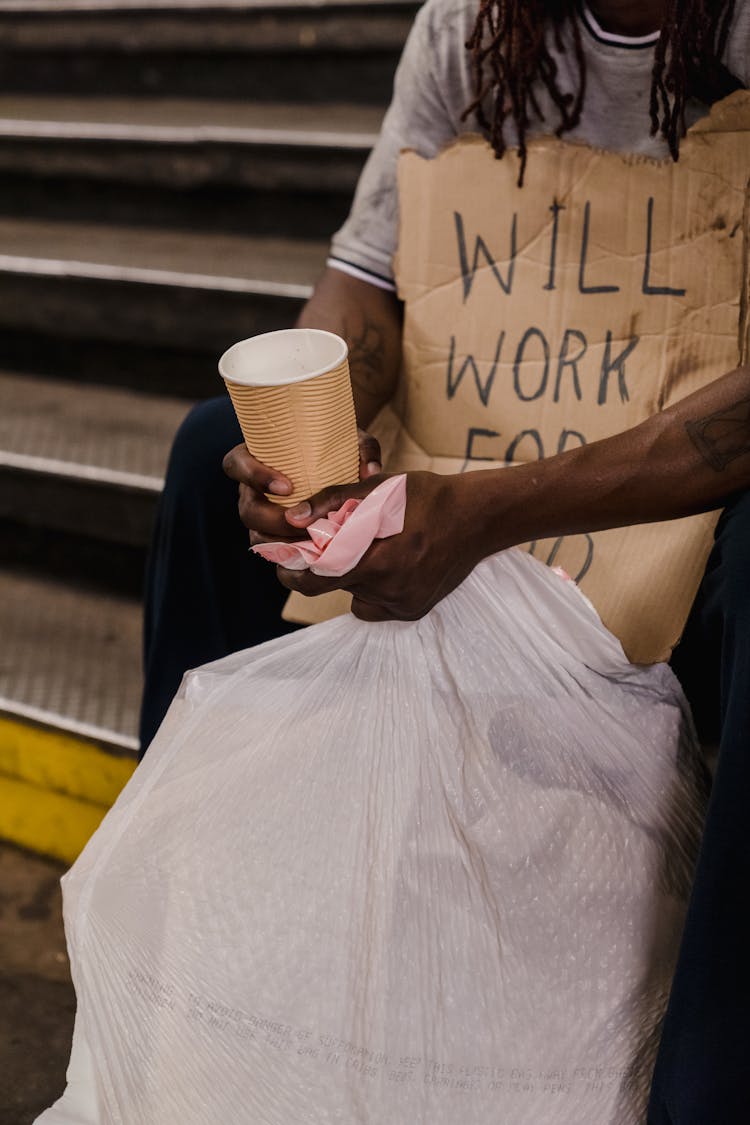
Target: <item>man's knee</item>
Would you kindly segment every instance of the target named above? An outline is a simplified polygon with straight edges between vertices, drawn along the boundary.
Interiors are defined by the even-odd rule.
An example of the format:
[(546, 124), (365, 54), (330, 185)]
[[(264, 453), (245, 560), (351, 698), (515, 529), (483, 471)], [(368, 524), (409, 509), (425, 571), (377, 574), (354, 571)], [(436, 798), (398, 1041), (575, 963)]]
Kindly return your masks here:
[[(166, 477), (166, 488), (170, 492), (188, 490), (193, 494), (223, 486), (226, 481), (222, 469), (223, 456), (243, 439), (230, 400), (226, 396), (199, 403), (191, 409), (176, 433), (170, 454)], [(236, 492), (236, 485), (231, 486)]]
[(649, 1107), (647, 1121), (648, 1125), (739, 1125), (747, 1118), (747, 1104), (745, 1092), (744, 1068), (741, 1079), (734, 1073), (728, 1073), (720, 1064), (709, 1069), (700, 1057), (691, 1068), (681, 1071), (679, 1082), (675, 1080), (673, 1097), (662, 1097), (654, 1089)]
[(725, 554), (746, 566), (750, 561), (750, 489), (736, 496), (727, 506), (720, 518), (718, 531), (721, 538), (726, 544)]
[(750, 626), (750, 544), (750, 490), (735, 499), (724, 511), (717, 529), (717, 545), (720, 561), (718, 571), (725, 608), (735, 619), (739, 617)]

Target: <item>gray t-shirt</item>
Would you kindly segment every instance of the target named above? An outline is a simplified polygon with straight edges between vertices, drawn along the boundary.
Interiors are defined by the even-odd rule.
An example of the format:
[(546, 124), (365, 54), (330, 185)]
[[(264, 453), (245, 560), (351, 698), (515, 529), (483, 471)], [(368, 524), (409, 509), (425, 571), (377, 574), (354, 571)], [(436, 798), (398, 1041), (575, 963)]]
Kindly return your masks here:
[[(396, 248), (398, 229), (396, 166), (400, 151), (408, 147), (429, 158), (461, 134), (479, 131), (474, 117), (462, 123), (461, 114), (473, 99), (470, 56), (464, 45), (475, 22), (478, 0), (427, 0), (417, 15), (396, 74), (392, 102), (384, 120), (380, 137), (362, 172), (349, 217), (332, 241), (329, 264), (393, 290), (392, 258)], [(649, 103), (656, 34), (635, 38), (604, 33), (586, 6), (581, 8), (581, 33), (586, 69), (586, 93), (580, 124), (563, 137), (608, 149), (666, 157), (668, 149), (661, 136), (650, 137)], [(738, 0), (724, 62), (732, 74), (745, 86), (750, 72), (750, 0)], [(557, 50), (550, 32), (547, 46), (558, 64), (560, 89), (575, 90), (576, 68), (570, 27), (563, 31), (563, 52)], [(560, 118), (546, 90), (540, 86), (537, 96), (548, 123), (533, 121), (529, 133), (550, 132)], [(695, 101), (688, 106), (686, 117), (689, 126), (706, 112), (706, 107)], [(506, 141), (515, 143), (511, 120), (506, 123)]]

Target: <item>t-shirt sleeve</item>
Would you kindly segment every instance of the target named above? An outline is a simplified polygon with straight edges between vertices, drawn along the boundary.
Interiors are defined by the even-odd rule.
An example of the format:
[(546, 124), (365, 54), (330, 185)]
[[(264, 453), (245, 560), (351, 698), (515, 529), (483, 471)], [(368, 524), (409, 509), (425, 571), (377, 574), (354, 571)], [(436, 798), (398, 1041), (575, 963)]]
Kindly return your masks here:
[(432, 16), (438, 4), (429, 0), (418, 13), (407, 41), (395, 76), (393, 98), (384, 120), (379, 138), (366, 163), (359, 180), (349, 217), (332, 239), (329, 264), (388, 289), (394, 289), (392, 261), (398, 238), (397, 160), (402, 149), (413, 149), (425, 157), (432, 157), (456, 135), (457, 125), (455, 114), (446, 102), (446, 82), (441, 84), (436, 73), (440, 66), (440, 53), (436, 50)]
[(745, 0), (738, 0), (727, 44), (724, 61), (731, 73), (746, 87), (750, 86), (750, 3)]

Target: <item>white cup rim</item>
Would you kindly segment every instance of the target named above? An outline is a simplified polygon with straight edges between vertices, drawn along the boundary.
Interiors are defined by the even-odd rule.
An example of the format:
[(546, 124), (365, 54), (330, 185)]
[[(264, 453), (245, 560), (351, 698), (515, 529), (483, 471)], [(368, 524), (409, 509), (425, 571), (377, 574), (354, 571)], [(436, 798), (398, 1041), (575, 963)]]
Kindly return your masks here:
[[(300, 383), (324, 374), (340, 366), (348, 358), (348, 347), (345, 341), (335, 333), (326, 330), (311, 328), (292, 328), (258, 334), (235, 343), (223, 353), (218, 364), (219, 373), (225, 381), (241, 386), (270, 387)], [(326, 338), (340, 345), (332, 359), (313, 370), (294, 376), (275, 379), (249, 378), (240, 378), (226, 370), (228, 362), (239, 352), (266, 347), (276, 338), (281, 342), (281, 338), (285, 338), (291, 343), (294, 337), (308, 337)]]

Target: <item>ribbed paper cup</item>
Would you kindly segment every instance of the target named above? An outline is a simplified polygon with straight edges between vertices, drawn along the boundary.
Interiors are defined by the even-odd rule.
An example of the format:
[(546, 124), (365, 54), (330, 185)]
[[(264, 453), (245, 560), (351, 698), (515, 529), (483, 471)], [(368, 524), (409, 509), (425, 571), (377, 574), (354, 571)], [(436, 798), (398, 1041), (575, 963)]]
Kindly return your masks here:
[(359, 479), (359, 458), (356, 421), (348, 365), (348, 349), (344, 340), (332, 333), (315, 329), (288, 329), (256, 336), (233, 345), (219, 360), (219, 371), (226, 383), (248, 448), (254, 457), (288, 477), (294, 486), (291, 496), (267, 495), (270, 500), (289, 507), (329, 485), (353, 483)]

